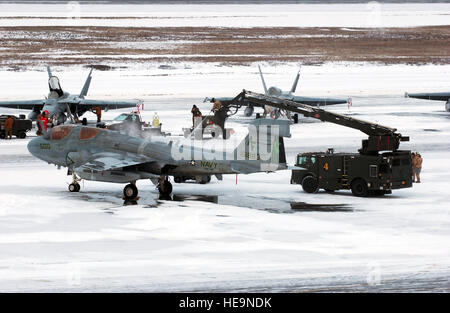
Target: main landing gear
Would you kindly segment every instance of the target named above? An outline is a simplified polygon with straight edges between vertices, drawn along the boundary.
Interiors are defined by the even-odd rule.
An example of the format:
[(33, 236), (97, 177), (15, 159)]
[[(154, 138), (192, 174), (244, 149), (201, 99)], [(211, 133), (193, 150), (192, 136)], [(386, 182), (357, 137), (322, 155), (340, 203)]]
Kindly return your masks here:
[(157, 187), (160, 193), (160, 195), (167, 196), (169, 196), (172, 192), (173, 188), (172, 185), (169, 180), (169, 178), (170, 177), (162, 175), (164, 176), (160, 176)]
[(72, 175), (72, 183), (69, 185), (68, 190), (71, 192), (79, 192), (81, 188), (79, 182), (81, 179), (76, 176), (75, 172), (73, 172)]
[(123, 193), (124, 195), (124, 200), (129, 201), (136, 200), (138, 195), (138, 190), (135, 184), (135, 182), (132, 182), (124, 187)]

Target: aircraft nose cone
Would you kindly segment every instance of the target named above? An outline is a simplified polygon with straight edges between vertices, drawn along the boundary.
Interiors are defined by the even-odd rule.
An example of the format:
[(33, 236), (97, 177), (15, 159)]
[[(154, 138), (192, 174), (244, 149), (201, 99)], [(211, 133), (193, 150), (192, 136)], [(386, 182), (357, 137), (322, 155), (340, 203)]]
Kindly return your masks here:
[(40, 159), (43, 159), (41, 155), (41, 143), (43, 143), (43, 139), (39, 137), (31, 140), (29, 142), (27, 146), (28, 151), (34, 156)]

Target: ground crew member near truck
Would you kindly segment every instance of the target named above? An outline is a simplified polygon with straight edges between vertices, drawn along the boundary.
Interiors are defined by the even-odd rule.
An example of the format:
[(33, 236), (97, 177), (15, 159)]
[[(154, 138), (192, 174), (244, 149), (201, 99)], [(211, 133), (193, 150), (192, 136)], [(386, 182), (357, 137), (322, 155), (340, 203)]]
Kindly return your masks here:
[(212, 110), (214, 112), (219, 111), (222, 106), (221, 102), (218, 100), (214, 99), (214, 102)]
[(415, 176), (414, 171), (416, 156), (415, 152), (412, 152), (411, 155), (411, 166), (412, 172), (411, 170), (412, 176), (412, 182), (416, 181), (415, 180)]
[[(422, 168), (422, 164), (423, 160), (420, 154), (418, 152), (415, 157), (414, 168), (413, 167), (413, 172), (415, 176), (415, 182), (420, 183), (421, 183), (420, 178), (420, 173)], [(414, 179), (413, 180), (414, 182)]]
[(100, 123), (101, 121), (101, 108), (99, 107), (94, 107), (93, 109), (92, 107), (92, 112), (96, 114), (97, 116), (97, 123)]
[(4, 129), (5, 127), (5, 140), (9, 138), (6, 138), (9, 136), (10, 138), (8, 139), (12, 139), (12, 130), (14, 122), (14, 120), (11, 116), (7, 116), (9, 117), (5, 120)]
[(193, 128), (197, 127), (196, 126), (196, 117), (199, 121), (201, 119), (202, 115), (202, 114), (198, 107), (194, 104), (192, 107), (191, 111), (192, 115), (192, 120)]
[(160, 123), (158, 114), (156, 113), (158, 112), (155, 112), (152, 122), (152, 126), (155, 127), (159, 127)]

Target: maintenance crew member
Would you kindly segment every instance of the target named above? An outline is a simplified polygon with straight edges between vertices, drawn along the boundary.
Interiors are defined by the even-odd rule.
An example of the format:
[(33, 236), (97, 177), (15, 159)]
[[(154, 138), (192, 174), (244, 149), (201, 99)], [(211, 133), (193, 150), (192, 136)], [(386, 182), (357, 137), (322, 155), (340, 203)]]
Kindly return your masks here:
[(194, 104), (191, 110), (192, 116), (192, 122), (194, 129), (196, 126), (196, 117), (199, 121), (201, 119), (202, 115), (202, 114), (198, 107)]
[(221, 102), (218, 100), (214, 99), (213, 104), (214, 102), (213, 106), (212, 111), (214, 111), (214, 112), (219, 110), (222, 106)]
[(12, 139), (12, 131), (14, 120), (11, 116), (7, 116), (9, 117), (5, 120), (4, 129), (5, 127), (5, 139), (8, 139), (7, 137), (9, 136), (10, 137), (9, 139)]
[(155, 127), (159, 127), (160, 123), (158, 114), (156, 113), (158, 112), (155, 112), (152, 122), (152, 126)]
[(100, 107), (97, 106), (97, 107), (92, 108), (92, 112), (96, 114), (97, 116), (97, 123), (100, 123), (101, 121), (101, 116), (102, 112), (100, 111), (102, 111)]
[(420, 173), (422, 168), (422, 164), (423, 160), (420, 154), (418, 152), (415, 157), (415, 162), (414, 173), (416, 180), (417, 183), (421, 183), (420, 178)]
[(40, 121), (42, 122), (43, 126), (45, 131), (47, 131), (48, 125), (48, 111), (44, 111), (41, 115)]

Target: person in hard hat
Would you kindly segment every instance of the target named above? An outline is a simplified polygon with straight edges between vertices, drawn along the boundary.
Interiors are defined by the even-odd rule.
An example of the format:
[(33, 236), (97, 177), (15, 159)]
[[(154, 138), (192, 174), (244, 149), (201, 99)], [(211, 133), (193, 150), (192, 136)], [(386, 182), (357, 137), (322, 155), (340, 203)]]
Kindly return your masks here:
[(415, 182), (417, 183), (421, 183), (420, 174), (422, 168), (422, 164), (423, 160), (420, 154), (418, 152), (415, 157), (415, 160), (414, 165), (413, 172), (415, 176)]
[(198, 107), (194, 104), (192, 107), (191, 111), (192, 115), (192, 120), (193, 126), (194, 128), (198, 125), (196, 125), (196, 120), (201, 120), (202, 114)]
[(222, 106), (221, 102), (219, 100), (215, 99), (214, 98), (212, 111), (215, 112), (219, 110), (220, 110), (220, 109)]
[(152, 125), (154, 127), (159, 127), (160, 123), (158, 114), (157, 113), (156, 111), (153, 118)]
[(47, 111), (48, 110), (44, 111), (41, 115), (40, 121), (37, 122), (42, 122), (42, 124), (44, 128), (45, 131), (47, 131), (48, 125), (48, 116), (49, 112)]
[(7, 116), (9, 117), (5, 120), (4, 126), (5, 132), (5, 139), (8, 139), (8, 135), (10, 140), (11, 138), (12, 140), (12, 132), (14, 121), (14, 120), (11, 116)]

